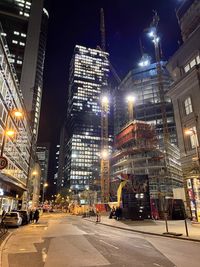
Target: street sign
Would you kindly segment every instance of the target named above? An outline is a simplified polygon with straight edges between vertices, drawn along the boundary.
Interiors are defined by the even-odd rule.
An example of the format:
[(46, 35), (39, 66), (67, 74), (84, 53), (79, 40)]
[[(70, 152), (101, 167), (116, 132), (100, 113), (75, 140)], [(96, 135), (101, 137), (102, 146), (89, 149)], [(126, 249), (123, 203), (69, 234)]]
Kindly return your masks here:
[(1, 156), (0, 157), (0, 170), (1, 170), (7, 167), (8, 163), (8, 161), (5, 157)]

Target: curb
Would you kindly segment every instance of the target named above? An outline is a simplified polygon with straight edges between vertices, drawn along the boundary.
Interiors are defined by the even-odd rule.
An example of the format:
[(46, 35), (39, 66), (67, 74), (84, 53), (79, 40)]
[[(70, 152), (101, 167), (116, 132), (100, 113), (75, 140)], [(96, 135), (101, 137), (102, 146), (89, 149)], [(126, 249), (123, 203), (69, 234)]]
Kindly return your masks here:
[[(130, 228), (126, 228), (119, 226), (110, 225), (105, 223), (99, 222), (98, 223), (99, 224), (110, 227), (119, 229), (127, 231), (129, 231), (137, 233), (151, 235), (156, 236), (160, 236), (165, 238), (169, 238), (183, 240), (195, 242), (199, 242), (200, 244), (200, 240), (198, 239), (183, 237), (167, 235), (156, 233), (140, 231), (141, 230), (135, 230)], [(88, 219), (84, 219), (92, 223), (97, 223), (95, 222)]]
[(4, 248), (6, 244), (10, 238), (12, 236), (13, 232), (10, 232), (6, 238), (5, 238), (0, 247), (0, 267), (3, 267), (2, 262), (3, 257), (3, 253), (2, 253)]

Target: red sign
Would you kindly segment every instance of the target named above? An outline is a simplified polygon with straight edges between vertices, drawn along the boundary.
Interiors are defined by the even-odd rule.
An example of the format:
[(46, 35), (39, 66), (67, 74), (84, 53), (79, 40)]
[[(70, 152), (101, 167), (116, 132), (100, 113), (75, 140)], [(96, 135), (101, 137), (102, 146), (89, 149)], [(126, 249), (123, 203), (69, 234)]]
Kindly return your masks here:
[(5, 157), (1, 156), (0, 157), (0, 170), (1, 170), (7, 167), (8, 163), (8, 161)]

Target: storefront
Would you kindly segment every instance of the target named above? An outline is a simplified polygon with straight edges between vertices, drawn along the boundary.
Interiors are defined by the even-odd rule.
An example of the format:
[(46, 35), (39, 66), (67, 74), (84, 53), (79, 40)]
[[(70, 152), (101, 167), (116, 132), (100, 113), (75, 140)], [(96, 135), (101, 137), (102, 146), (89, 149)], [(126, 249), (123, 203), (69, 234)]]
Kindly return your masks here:
[(11, 178), (1, 173), (0, 174), (0, 213), (1, 215), (4, 209), (6, 212), (10, 211), (14, 209), (18, 209), (22, 207), (23, 194), (25, 193), (26, 189), (25, 185), (22, 184), (18, 181)]
[(187, 187), (189, 199), (191, 212), (192, 218), (192, 220), (195, 222), (199, 222), (200, 224), (200, 178), (198, 175), (187, 179)]

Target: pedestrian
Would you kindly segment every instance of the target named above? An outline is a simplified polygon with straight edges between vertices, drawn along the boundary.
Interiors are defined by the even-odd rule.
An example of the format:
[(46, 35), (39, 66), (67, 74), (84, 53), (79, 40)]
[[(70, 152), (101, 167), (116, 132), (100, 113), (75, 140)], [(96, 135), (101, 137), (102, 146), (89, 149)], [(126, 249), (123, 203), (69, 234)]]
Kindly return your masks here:
[(37, 208), (34, 213), (33, 219), (35, 222), (36, 224), (38, 222), (39, 218), (39, 212)]
[(100, 213), (98, 209), (96, 209), (96, 223), (101, 221), (101, 218)]
[(115, 216), (115, 207), (113, 206), (110, 213), (109, 218), (110, 219), (112, 219), (113, 216)]
[(115, 213), (115, 219), (118, 220), (120, 219), (120, 207), (117, 207)]
[(29, 215), (29, 222), (32, 223), (33, 221), (33, 214), (34, 216), (33, 211), (31, 208)]

